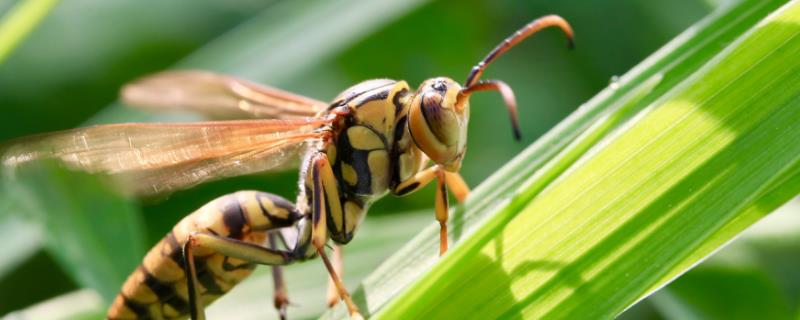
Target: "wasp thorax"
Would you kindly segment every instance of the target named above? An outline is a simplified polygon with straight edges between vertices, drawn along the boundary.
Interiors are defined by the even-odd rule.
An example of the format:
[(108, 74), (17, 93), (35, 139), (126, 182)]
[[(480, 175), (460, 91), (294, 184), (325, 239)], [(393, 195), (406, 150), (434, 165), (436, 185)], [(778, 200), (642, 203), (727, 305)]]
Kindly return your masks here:
[(448, 171), (457, 171), (460, 167), (462, 158), (465, 151), (467, 126), (469, 115), (467, 102), (456, 104), (462, 86), (448, 78), (434, 78), (423, 82), (412, 100), (409, 112), (408, 127), (417, 146), (432, 160), (438, 164), (444, 165)]

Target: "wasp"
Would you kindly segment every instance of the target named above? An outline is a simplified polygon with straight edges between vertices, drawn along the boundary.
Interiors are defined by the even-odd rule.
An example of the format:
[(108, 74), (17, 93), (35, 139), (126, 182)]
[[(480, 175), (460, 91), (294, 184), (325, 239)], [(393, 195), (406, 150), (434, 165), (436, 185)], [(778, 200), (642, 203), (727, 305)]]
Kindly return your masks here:
[(463, 86), (446, 76), (426, 80), (413, 92), (406, 82), (387, 79), (368, 80), (348, 88), (328, 103), (223, 75), (200, 71), (168, 71), (145, 77), (122, 88), (122, 98), (128, 104), (156, 110), (172, 109), (187, 110), (214, 117), (247, 117), (255, 119), (178, 123), (131, 123), (94, 126), (41, 135), (11, 145), (3, 154), (3, 164), (11, 168), (37, 159), (54, 158), (74, 169), (107, 174), (119, 179), (133, 195), (164, 194), (215, 179), (282, 168), (298, 153), (302, 154), (298, 195), (295, 202), (262, 191), (242, 191), (217, 198), (183, 218), (166, 236), (147, 253), (142, 262), (128, 278), (107, 313), (107, 319), (204, 319), (204, 308), (249, 275), (256, 265), (273, 266), (274, 304), (282, 320), (289, 302), (280, 266), (319, 257), (330, 275), (329, 305), (344, 300), (352, 319), (362, 318), (341, 280), (341, 260), (336, 253), (332, 262), (324, 250), (330, 239), (339, 247), (352, 240), (371, 203), (388, 193), (398, 196), (409, 194), (436, 180), (435, 217), (440, 226), (440, 255), (447, 251), (448, 193), (463, 201), (470, 190), (458, 173), (466, 150), (469, 97), (477, 91), (499, 91), (510, 114), (514, 137), (520, 137), (515, 98), (510, 86), (500, 80), (480, 80), (487, 66), (515, 45), (546, 27), (559, 27), (566, 35), (571, 48), (573, 43), (573, 30), (560, 16), (549, 15), (534, 20), (503, 41), (471, 70)]

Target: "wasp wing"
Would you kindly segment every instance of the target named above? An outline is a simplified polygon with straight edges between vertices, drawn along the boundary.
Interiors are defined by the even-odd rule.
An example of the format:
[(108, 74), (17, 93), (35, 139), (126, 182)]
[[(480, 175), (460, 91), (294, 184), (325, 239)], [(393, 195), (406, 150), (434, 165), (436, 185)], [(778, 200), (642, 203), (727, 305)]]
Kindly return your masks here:
[(7, 167), (15, 167), (31, 161), (50, 158), (62, 161), (71, 169), (108, 174), (120, 181), (124, 191), (141, 196), (162, 195), (207, 181), (275, 169), (287, 162), (308, 142), (321, 139), (326, 134), (317, 128), (331, 121), (320, 118), (302, 118), (289, 120), (276, 120), (272, 119), (163, 124), (138, 123), (103, 125), (51, 133), (22, 139), (6, 148), (2, 154), (3, 164)]
[(187, 70), (161, 72), (145, 77), (123, 87), (121, 97), (126, 104), (155, 111), (192, 111), (214, 119), (260, 118), (283, 119), (314, 116), (326, 107), (327, 103), (278, 89), (227, 76), (205, 71)]

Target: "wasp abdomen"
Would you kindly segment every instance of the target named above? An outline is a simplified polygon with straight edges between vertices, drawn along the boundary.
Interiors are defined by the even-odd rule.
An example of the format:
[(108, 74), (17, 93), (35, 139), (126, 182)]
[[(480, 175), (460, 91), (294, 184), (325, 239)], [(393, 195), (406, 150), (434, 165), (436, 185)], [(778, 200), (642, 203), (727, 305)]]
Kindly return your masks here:
[[(290, 226), (302, 216), (289, 201), (268, 193), (252, 191), (242, 191), (215, 199), (183, 219), (155, 246), (149, 251), (142, 262), (126, 281), (106, 316), (110, 319), (183, 319), (189, 315), (189, 303), (186, 273), (184, 265), (183, 245), (192, 233), (207, 233), (264, 246), (267, 237), (266, 230), (282, 227)], [(240, 259), (231, 258), (215, 252), (198, 247), (194, 253), (200, 297), (206, 305), (228, 291), (251, 273), (255, 265)]]

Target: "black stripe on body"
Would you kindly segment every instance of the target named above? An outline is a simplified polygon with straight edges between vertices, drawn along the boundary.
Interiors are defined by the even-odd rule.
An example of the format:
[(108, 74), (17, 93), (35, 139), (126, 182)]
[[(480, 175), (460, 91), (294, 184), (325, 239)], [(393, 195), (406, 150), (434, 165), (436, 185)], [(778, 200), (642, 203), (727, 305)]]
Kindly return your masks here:
[[(258, 192), (255, 196), (263, 215), (268, 219), (273, 227), (285, 227), (293, 225), (298, 220), (302, 217), (296, 208), (294, 204), (279, 196), (267, 193)], [(289, 212), (287, 219), (281, 219), (274, 215), (265, 208), (262, 202), (262, 198), (266, 198), (276, 207), (284, 209)]]
[(377, 92), (370, 92), (370, 95), (369, 95), (358, 101), (358, 105), (356, 105), (356, 109), (368, 103), (369, 102), (379, 100), (383, 100), (387, 98), (389, 94), (390, 90), (391, 89), (384, 89), (384, 87), (372, 91), (379, 91)]
[(148, 272), (144, 267), (140, 265), (140, 270), (145, 276), (143, 283), (145, 285), (157, 296), (160, 303), (167, 304), (180, 313), (185, 313), (188, 309), (189, 303), (178, 296), (174, 286), (172, 283), (165, 283)]
[(185, 271), (184, 266), (184, 261), (182, 249), (184, 244), (179, 244), (175, 236), (173, 231), (170, 231), (165, 237), (163, 241), (167, 243), (172, 251), (166, 255), (175, 262), (181, 269)]
[[(389, 86), (393, 86), (397, 81), (386, 79), (381, 79), (385, 81), (375, 80), (367, 80), (372, 81), (374, 86), (366, 86), (365, 83), (366, 81), (359, 84), (353, 86), (342, 92), (343, 95), (346, 91), (351, 91), (345, 97), (341, 97), (341, 93), (340, 95), (341, 98), (333, 102), (328, 108), (329, 111), (337, 107), (346, 105), (366, 93)], [(356, 88), (360, 91), (352, 91), (350, 90)]]
[(148, 309), (147, 305), (136, 302), (127, 297), (123, 295), (124, 305), (129, 309), (136, 314), (138, 320), (152, 319)]
[[(408, 116), (404, 115), (396, 122), (396, 125), (394, 129), (393, 138), (394, 136), (394, 141), (397, 142), (401, 140), (406, 129), (407, 117)], [(397, 144), (396, 142), (395, 145)]]
[(232, 196), (229, 196), (224, 199), (220, 207), (223, 217), (222, 215), (223, 222), (228, 231), (227, 237), (240, 240), (244, 237), (244, 228), (247, 224), (247, 219), (241, 206), (237, 198)]
[(216, 281), (216, 277), (214, 273), (208, 268), (206, 259), (202, 257), (194, 257), (196, 272), (197, 280), (206, 290), (205, 294), (220, 295), (226, 292), (220, 287)]
[[(349, 191), (357, 194), (364, 195), (372, 194), (371, 179), (371, 172), (369, 168), (368, 158), (370, 150), (358, 150), (353, 148), (347, 134), (341, 134), (339, 137), (337, 163), (334, 167), (334, 171), (335, 175), (340, 182), (339, 184), (346, 192)], [(355, 186), (350, 186), (345, 183), (341, 183), (343, 180), (341, 169), (341, 163), (345, 163), (351, 166), (356, 173), (356, 182)]]
[(404, 108), (404, 106), (401, 102), (400, 99), (407, 95), (408, 94), (408, 90), (404, 88), (403, 89), (397, 92), (392, 99), (392, 102), (395, 107), (395, 115), (398, 117)]
[(394, 189), (400, 182), (400, 171), (401, 169), (398, 161), (401, 154), (408, 150), (400, 150), (401, 146), (398, 142), (402, 139), (404, 134), (407, 130), (406, 126), (408, 120), (407, 115), (403, 115), (396, 123), (393, 134), (394, 142), (389, 158), (391, 171), (391, 179), (389, 184), (391, 189)]
[(345, 205), (347, 202), (351, 202), (357, 205), (362, 211), (366, 211), (368, 204), (371, 201), (369, 196), (364, 197), (351, 193), (345, 193), (340, 193), (339, 203), (341, 204), (342, 212), (342, 230), (336, 230), (332, 227), (335, 226), (333, 219), (329, 214), (328, 218), (328, 222), (330, 234), (329, 235), (333, 241), (339, 244), (347, 244), (353, 239), (353, 230), (347, 230), (348, 215), (346, 213), (346, 209)]
[(352, 153), (352, 161), (350, 164), (357, 173), (357, 182), (354, 187), (356, 194), (372, 194), (372, 189), (371, 182), (372, 178), (369, 166), (368, 159), (370, 151), (357, 150)]
[(299, 222), (297, 226), (298, 234), (296, 245), (294, 246), (293, 251), (290, 257), (295, 261), (304, 261), (316, 256), (317, 254), (316, 250), (311, 249), (311, 231), (312, 224), (311, 217), (307, 216)]

